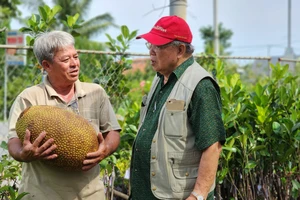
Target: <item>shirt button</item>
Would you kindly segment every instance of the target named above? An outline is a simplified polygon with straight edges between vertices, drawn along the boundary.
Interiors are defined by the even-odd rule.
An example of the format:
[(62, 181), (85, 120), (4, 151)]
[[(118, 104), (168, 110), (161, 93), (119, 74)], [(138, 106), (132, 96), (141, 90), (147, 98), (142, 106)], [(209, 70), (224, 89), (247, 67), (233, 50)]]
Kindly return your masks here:
[(189, 173), (187, 172), (186, 171), (185, 176), (189, 176)]
[(146, 131), (146, 129), (143, 129), (143, 131)]
[(152, 176), (155, 176), (157, 174), (154, 172), (152, 172)]
[(153, 140), (153, 143), (156, 143), (156, 140)]
[(160, 91), (160, 95), (162, 92), (163, 91)]
[(138, 152), (138, 149), (136, 147), (136, 152)]
[(152, 159), (156, 159), (156, 156), (152, 156)]
[(136, 169), (133, 171), (137, 172), (139, 170)]
[(155, 191), (156, 189), (156, 187), (153, 187), (152, 190)]

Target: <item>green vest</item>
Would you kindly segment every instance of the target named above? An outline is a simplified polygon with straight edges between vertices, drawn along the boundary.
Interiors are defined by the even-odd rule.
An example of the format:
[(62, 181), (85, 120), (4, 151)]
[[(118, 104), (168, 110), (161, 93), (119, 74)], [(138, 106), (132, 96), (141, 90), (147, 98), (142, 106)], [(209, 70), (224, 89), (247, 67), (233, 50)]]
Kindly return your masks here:
[[(184, 73), (176, 83), (169, 96), (167, 101), (161, 110), (158, 122), (158, 127), (153, 138), (151, 148), (150, 173), (151, 189), (155, 197), (162, 199), (185, 199), (190, 195), (194, 187), (198, 174), (198, 170), (201, 156), (201, 152), (195, 147), (195, 136), (192, 132), (187, 117), (187, 111), (194, 90), (199, 82), (206, 77), (210, 77), (212, 76), (195, 61), (191, 66), (188, 67)], [(146, 106), (142, 107), (140, 118), (140, 128), (146, 115), (149, 104), (156, 87), (159, 81), (159, 77), (155, 76), (147, 99), (143, 99), (143, 101)], [(210, 192), (214, 190), (215, 184), (211, 186)]]

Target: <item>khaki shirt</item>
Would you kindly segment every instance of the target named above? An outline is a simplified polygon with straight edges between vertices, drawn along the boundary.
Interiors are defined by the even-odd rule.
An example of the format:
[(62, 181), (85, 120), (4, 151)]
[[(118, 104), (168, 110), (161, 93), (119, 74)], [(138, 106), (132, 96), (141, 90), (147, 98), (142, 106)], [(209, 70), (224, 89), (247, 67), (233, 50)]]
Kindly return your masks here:
[[(104, 133), (113, 130), (119, 130), (121, 129), (118, 123), (114, 112), (107, 95), (103, 88), (97, 84), (80, 82), (79, 80), (75, 82), (75, 96), (73, 100), (68, 103), (64, 102), (59, 96), (46, 78), (44, 83), (39, 84), (26, 89), (17, 97), (10, 111), (9, 124), (9, 132), (8, 139), (18, 137), (15, 130), (15, 124), (21, 112), (26, 108), (33, 105), (53, 105), (66, 108), (76, 112), (91, 122), (96, 130)], [(33, 161), (35, 162), (23, 163), (22, 168), (22, 177), (18, 193), (27, 192), (31, 193), (23, 198), (25, 200), (33, 199), (34, 200), (85, 200), (104, 200), (104, 187), (99, 175), (100, 170), (98, 165), (86, 172), (72, 172), (62, 171), (56, 168), (50, 167), (39, 161)]]

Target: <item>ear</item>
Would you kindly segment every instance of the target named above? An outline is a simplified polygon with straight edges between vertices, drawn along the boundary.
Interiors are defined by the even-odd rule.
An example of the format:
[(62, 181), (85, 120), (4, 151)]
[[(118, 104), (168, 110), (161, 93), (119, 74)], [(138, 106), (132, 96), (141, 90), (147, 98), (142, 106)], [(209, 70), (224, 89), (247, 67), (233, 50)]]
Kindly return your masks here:
[(180, 46), (178, 48), (178, 55), (177, 53), (178, 58), (184, 57), (184, 56), (186, 52), (186, 46), (184, 44), (180, 44)]
[(42, 61), (42, 66), (44, 70), (48, 72), (49, 71), (51, 70), (51, 63), (50, 65), (49, 61), (45, 60)]

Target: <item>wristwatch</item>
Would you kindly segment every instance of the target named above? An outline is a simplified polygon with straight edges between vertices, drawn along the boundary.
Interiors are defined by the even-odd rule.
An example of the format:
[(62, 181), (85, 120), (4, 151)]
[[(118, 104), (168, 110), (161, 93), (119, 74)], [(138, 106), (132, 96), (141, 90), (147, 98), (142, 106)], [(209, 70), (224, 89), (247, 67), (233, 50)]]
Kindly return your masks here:
[(197, 199), (198, 200), (204, 200), (204, 197), (200, 195), (194, 191), (192, 191), (192, 195), (196, 197)]

